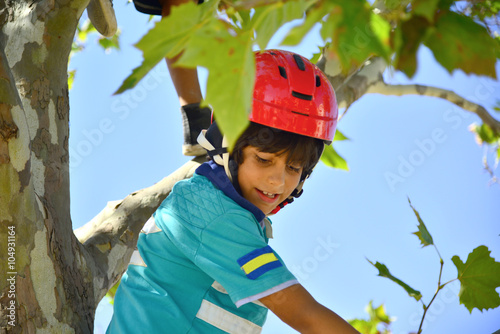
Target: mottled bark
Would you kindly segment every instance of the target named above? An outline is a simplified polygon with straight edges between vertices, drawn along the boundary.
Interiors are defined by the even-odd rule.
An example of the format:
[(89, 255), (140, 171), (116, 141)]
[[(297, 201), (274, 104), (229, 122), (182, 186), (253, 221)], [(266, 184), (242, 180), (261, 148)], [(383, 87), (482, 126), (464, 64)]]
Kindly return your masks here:
[(88, 269), (87, 262), (92, 260), (73, 234), (69, 207), (69, 158), (68, 149), (69, 127), (69, 110), (67, 80), (67, 63), (76, 26), (85, 4), (81, 1), (4, 1), (0, 3), (1, 89), (0, 118), (0, 194), (1, 248), (2, 277), (0, 281), (1, 301), (0, 323), (2, 330), (10, 333), (61, 332), (88, 333), (92, 331), (95, 306), (92, 285), (92, 272)]

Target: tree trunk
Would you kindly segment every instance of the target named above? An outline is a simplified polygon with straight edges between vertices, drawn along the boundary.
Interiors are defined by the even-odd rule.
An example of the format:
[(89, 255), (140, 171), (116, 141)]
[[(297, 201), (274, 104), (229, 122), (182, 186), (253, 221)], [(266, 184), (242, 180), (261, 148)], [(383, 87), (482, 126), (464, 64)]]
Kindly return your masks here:
[(67, 66), (73, 38), (79, 18), (86, 5), (85, 1), (62, 1), (47, 0), (38, 1), (2, 0), (0, 4), (0, 77), (1, 92), (0, 97), (0, 198), (1, 242), (0, 257), (2, 277), (0, 281), (1, 332), (20, 333), (51, 332), (56, 333), (92, 333), (95, 304), (92, 283), (92, 273), (87, 264), (89, 260), (85, 250), (73, 234), (70, 214), (69, 189), (69, 108), (67, 78)]

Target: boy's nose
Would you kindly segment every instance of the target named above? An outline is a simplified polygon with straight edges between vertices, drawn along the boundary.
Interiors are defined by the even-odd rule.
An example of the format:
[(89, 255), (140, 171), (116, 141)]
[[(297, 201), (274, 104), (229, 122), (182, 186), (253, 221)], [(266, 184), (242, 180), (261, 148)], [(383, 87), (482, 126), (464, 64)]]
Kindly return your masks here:
[(273, 168), (269, 176), (269, 183), (275, 187), (272, 191), (278, 192), (282, 192), (285, 184), (285, 168), (283, 168), (276, 166), (276, 168)]

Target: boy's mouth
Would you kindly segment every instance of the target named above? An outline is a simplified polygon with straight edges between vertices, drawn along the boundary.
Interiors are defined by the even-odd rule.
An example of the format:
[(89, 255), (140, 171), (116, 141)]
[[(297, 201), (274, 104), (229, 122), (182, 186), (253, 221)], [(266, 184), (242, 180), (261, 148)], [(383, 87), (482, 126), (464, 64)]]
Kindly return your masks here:
[(271, 193), (257, 189), (257, 191), (259, 195), (262, 200), (269, 203), (273, 203), (278, 197), (278, 194), (274, 193)]

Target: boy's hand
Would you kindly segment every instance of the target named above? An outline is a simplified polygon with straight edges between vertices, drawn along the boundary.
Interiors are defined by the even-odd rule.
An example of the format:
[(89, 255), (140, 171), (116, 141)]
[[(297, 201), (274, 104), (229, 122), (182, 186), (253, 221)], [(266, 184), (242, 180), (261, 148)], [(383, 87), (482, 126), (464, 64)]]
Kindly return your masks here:
[(302, 285), (296, 284), (259, 300), (282, 320), (293, 328), (301, 333), (311, 333), (360, 334), (352, 326), (335, 313), (317, 302), (307, 291)]

